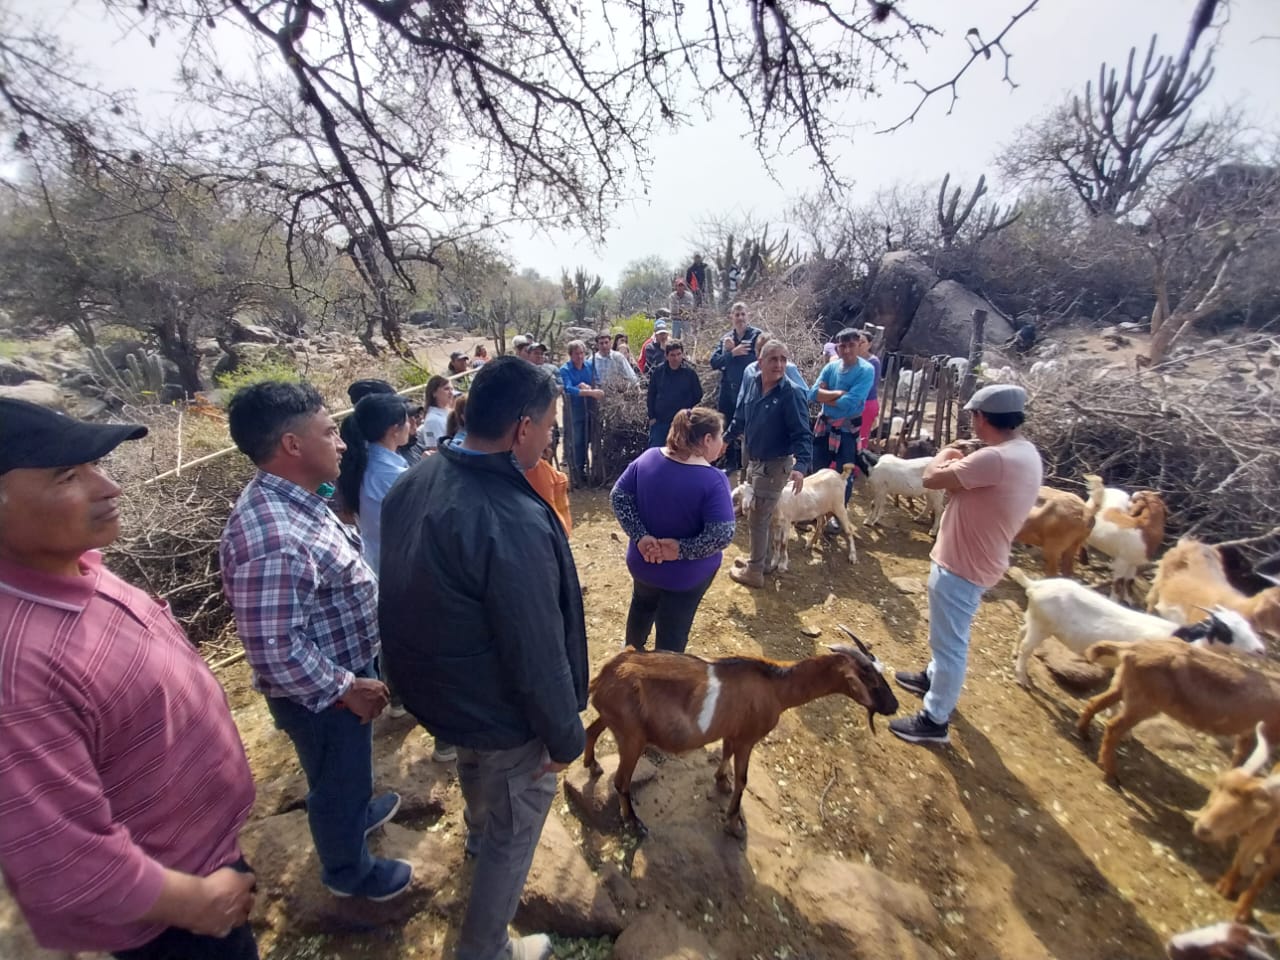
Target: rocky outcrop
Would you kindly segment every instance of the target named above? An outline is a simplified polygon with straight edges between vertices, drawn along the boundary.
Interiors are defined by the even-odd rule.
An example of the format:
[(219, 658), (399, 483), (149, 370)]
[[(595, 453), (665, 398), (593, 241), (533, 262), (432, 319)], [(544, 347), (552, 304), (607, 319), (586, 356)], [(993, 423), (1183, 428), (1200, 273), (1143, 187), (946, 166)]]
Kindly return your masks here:
[(1014, 332), (1008, 321), (984, 298), (952, 280), (942, 280), (931, 287), (918, 306), (899, 344), (899, 349), (904, 352), (923, 356), (944, 355), (968, 356), (971, 338), (973, 313), (977, 309), (985, 310), (988, 315), (985, 331), (985, 343), (1001, 346)]
[(61, 410), (65, 408), (65, 399), (60, 389), (55, 385), (39, 380), (31, 380), (12, 386), (0, 386), (0, 397), (18, 399)]
[(973, 309), (985, 309), (988, 315), (985, 339), (987, 344), (1001, 344), (1012, 335), (1012, 326), (988, 301), (954, 281), (940, 279), (935, 271), (918, 255), (910, 251), (892, 251), (882, 257), (863, 312), (864, 322), (885, 327), (884, 342), (888, 350), (923, 355), (943, 355), (968, 356)]

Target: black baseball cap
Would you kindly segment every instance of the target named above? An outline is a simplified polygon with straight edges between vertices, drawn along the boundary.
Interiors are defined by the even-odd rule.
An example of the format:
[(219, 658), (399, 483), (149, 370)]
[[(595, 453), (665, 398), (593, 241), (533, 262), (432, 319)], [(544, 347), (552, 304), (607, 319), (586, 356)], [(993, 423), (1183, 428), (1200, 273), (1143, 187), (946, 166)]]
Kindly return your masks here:
[(107, 455), (124, 441), (140, 439), (148, 433), (147, 427), (135, 424), (98, 424), (81, 421), (46, 407), (13, 398), (0, 398), (0, 475), (14, 469), (67, 467), (95, 461)]

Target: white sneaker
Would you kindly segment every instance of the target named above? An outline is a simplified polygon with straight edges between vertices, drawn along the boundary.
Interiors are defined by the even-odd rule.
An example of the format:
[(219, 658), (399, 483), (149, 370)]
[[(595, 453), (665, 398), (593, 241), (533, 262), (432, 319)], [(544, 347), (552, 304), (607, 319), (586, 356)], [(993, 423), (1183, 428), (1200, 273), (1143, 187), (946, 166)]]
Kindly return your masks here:
[(407, 709), (401, 704), (391, 704), (386, 708), (386, 713), (389, 718), (398, 719), (407, 715)]
[(518, 939), (513, 938), (509, 939), (508, 948), (508, 955), (511, 960), (549, 960), (553, 956), (551, 939), (545, 934), (535, 934), (522, 937)]
[(456, 760), (457, 756), (456, 747), (436, 740), (432, 755), (431, 760), (435, 762), (451, 762)]

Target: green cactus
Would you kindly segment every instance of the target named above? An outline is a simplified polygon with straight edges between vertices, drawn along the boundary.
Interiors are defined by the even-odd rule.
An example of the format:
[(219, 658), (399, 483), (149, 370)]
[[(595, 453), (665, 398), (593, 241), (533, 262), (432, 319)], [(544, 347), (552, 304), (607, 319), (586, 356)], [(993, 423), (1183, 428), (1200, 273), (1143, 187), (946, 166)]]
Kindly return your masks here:
[(165, 381), (162, 361), (159, 354), (141, 349), (125, 356), (126, 369), (118, 370), (111, 363), (100, 346), (93, 346), (88, 352), (92, 372), (102, 385), (117, 393), (123, 399), (136, 403), (157, 402), (162, 395)]

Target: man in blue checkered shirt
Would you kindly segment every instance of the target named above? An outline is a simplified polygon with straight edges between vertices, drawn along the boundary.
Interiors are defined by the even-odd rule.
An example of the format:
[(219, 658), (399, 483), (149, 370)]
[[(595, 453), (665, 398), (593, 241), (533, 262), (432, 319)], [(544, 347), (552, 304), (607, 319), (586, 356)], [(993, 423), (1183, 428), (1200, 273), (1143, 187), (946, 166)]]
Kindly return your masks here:
[(388, 705), (387, 687), (378, 679), (377, 579), (363, 558), (357, 529), (342, 524), (315, 490), (336, 478), (345, 446), (316, 389), (300, 383), (265, 382), (241, 389), (228, 404), (231, 438), (259, 469), (232, 510), (220, 543), (222, 581), (259, 691), (263, 693), (277, 726), (290, 735), (308, 781), (307, 809), (310, 827), (322, 867), (322, 881), (335, 896), (386, 901), (408, 890), (413, 871), (407, 861), (373, 858), (365, 838), (396, 814), (401, 800), (394, 792), (373, 797), (371, 721)]

